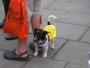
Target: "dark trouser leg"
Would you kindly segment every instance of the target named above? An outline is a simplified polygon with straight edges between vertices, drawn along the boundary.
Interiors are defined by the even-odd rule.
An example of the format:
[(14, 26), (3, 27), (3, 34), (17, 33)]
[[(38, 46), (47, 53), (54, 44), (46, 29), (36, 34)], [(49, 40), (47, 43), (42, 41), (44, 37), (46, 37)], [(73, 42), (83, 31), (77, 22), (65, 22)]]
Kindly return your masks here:
[[(2, 0), (4, 6), (5, 16), (6, 17), (8, 10), (10, 0)], [(2, 28), (3, 27), (5, 18), (4, 18), (2, 22), (0, 24), (0, 28)]]
[[(2, 0), (4, 6), (5, 16), (6, 17), (8, 11), (10, 0)], [(9, 40), (14, 40), (18, 38), (16, 37), (9, 37), (11, 38), (7, 37), (4, 39)], [(2, 28), (3, 27), (5, 18), (4, 19), (2, 22), (1, 24), (0, 22), (0, 28)]]
[(11, 0), (2, 0), (4, 6), (5, 14), (6, 16), (7, 14), (9, 5), (10, 1)]

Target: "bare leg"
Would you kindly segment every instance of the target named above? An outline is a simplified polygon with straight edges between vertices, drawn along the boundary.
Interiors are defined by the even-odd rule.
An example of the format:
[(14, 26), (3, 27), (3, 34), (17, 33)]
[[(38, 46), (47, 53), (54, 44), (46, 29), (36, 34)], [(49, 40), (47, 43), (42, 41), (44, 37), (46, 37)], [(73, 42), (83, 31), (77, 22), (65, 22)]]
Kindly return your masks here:
[[(26, 50), (27, 52), (27, 39), (23, 39), (25, 40), (18, 40), (18, 47), (16, 48), (16, 52), (18, 55), (25, 52)], [(25, 54), (23, 55), (21, 56), (24, 57), (25, 57), (29, 54)]]
[(31, 20), (32, 31), (34, 31), (35, 28), (40, 28), (41, 24), (41, 16), (40, 15), (38, 16), (32, 15)]
[(35, 28), (40, 28), (42, 20), (41, 22), (41, 11), (40, 13), (41, 0), (33, 0), (33, 13), (31, 19), (32, 32), (34, 29)]
[[(40, 10), (41, 0), (33, 0), (33, 13), (31, 17), (31, 20), (32, 32), (34, 32), (34, 29), (37, 28), (41, 28), (42, 22), (41, 14)], [(30, 47), (34, 52), (35, 49), (34, 44), (33, 46), (30, 42)], [(41, 54), (42, 52), (42, 48), (38, 46), (40, 48), (38, 49)]]

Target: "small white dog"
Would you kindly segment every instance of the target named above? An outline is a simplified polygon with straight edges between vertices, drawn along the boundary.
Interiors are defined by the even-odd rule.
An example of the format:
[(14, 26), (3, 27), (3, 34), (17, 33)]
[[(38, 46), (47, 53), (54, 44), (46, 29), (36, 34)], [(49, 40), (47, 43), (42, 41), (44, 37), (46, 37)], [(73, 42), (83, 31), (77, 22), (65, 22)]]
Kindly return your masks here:
[(51, 44), (50, 46), (52, 46), (50, 47), (54, 49), (54, 41), (56, 37), (56, 30), (55, 26), (51, 24), (51, 18), (56, 18), (56, 17), (51, 15), (51, 16), (48, 17), (48, 24), (44, 29), (44, 30), (36, 28), (35, 27), (34, 34), (34, 39), (35, 51), (34, 56), (37, 56), (38, 54), (38, 50), (39, 46), (42, 47), (43, 51), (43, 56), (44, 58), (47, 57), (48, 49), (49, 44), (48, 43), (50, 40)]

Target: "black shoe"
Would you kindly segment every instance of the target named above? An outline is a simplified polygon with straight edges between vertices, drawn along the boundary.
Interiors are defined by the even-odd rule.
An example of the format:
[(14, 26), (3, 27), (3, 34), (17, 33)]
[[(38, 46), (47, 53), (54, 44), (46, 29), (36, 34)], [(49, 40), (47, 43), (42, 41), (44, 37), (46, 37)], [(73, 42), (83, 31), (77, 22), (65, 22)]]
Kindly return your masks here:
[[(34, 53), (35, 51), (35, 47), (33, 42), (32, 41), (29, 45), (29, 47)], [(39, 55), (42, 54), (42, 47), (39, 46), (39, 50), (38, 51)]]
[(27, 51), (19, 55), (16, 54), (15, 50), (13, 51), (5, 51), (4, 55), (3, 55), (5, 59), (12, 60), (22, 61), (26, 61), (29, 60), (29, 55), (28, 55), (25, 57), (20, 57), (23, 55), (29, 53)]
[(16, 37), (5, 37), (6, 40), (15, 40), (19, 38)]
[(3, 20), (0, 24), (0, 28), (3, 28), (5, 19), (3, 19)]
[(3, 28), (4, 24), (2, 21), (0, 24), (0, 28)]

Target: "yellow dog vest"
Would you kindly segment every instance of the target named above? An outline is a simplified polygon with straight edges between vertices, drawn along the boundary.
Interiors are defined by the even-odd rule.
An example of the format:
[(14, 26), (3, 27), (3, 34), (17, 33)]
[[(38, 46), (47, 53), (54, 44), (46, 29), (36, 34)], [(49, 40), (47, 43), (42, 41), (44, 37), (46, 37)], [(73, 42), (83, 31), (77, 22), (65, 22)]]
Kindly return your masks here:
[(43, 30), (48, 32), (48, 39), (51, 40), (55, 38), (56, 38), (56, 29), (54, 25), (48, 25), (44, 28), (45, 29)]

